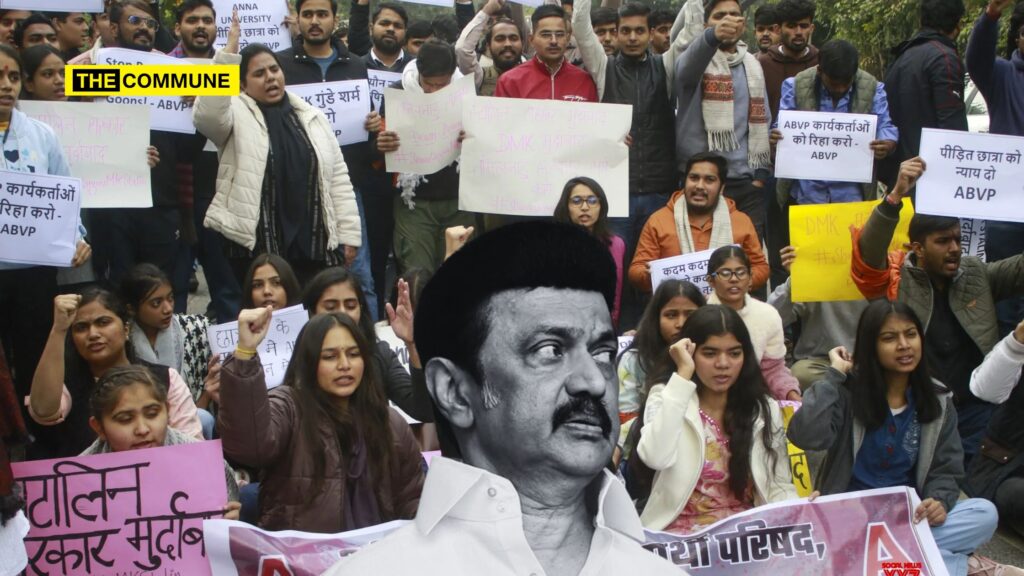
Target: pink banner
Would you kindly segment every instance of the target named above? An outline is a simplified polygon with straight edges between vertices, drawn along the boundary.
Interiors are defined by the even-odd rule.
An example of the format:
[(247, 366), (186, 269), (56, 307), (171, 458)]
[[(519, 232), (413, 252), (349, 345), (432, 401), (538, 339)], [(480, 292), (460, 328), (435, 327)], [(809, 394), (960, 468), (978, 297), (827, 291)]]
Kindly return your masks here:
[(26, 573), (30, 576), (66, 575), (115, 576), (157, 573), (162, 576), (205, 576), (210, 574), (201, 521), (220, 516), (227, 499), (224, 463), (220, 441), (214, 441), (91, 456), (15, 463), (13, 467), (15, 479), (22, 487), (31, 528), (26, 541), (29, 563)]
[[(911, 489), (890, 488), (817, 498), (812, 504), (803, 499), (764, 506), (731, 517), (686, 538), (667, 533), (647, 531), (645, 547), (692, 574), (737, 575), (758, 574), (872, 576), (948, 576), (926, 522), (914, 525), (911, 514), (919, 500)], [(204, 523), (213, 576), (319, 576), (339, 559), (376, 540), (381, 539), (408, 522), (398, 521), (357, 531), (331, 535), (296, 532), (267, 532), (239, 522), (215, 520)]]

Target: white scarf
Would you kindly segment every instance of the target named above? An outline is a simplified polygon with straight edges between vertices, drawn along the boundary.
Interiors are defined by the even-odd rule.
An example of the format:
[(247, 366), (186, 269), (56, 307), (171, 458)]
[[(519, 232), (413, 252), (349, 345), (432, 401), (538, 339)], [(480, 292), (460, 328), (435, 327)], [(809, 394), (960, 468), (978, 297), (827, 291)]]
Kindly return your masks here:
[(136, 357), (151, 363), (158, 364), (172, 368), (181, 374), (184, 361), (184, 333), (176, 315), (172, 319), (171, 325), (166, 329), (160, 331), (157, 336), (155, 345), (151, 345), (142, 328), (132, 319), (130, 326), (130, 338)]
[(755, 57), (748, 53), (746, 44), (741, 41), (736, 44), (737, 50), (734, 54), (719, 49), (704, 73), (702, 84), (702, 111), (710, 151), (731, 151), (740, 147), (735, 133), (734, 112), (735, 93), (731, 69), (742, 64), (745, 72), (749, 98), (748, 119), (748, 164), (753, 169), (764, 168), (770, 165), (770, 152), (765, 94), (765, 82), (762, 68)]
[[(708, 249), (716, 249), (720, 247), (734, 244), (731, 222), (727, 200), (720, 196), (712, 217), (712, 231)], [(681, 195), (675, 202), (673, 210), (677, 234), (679, 241), (681, 254), (689, 254), (697, 251), (694, 246), (685, 195)]]

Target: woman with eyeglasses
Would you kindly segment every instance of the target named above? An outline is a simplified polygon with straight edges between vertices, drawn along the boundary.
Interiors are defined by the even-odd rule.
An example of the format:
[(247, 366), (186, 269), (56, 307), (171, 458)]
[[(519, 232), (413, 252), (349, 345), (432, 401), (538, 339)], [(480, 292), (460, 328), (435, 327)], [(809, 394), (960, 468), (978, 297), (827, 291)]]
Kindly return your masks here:
[(769, 389), (777, 400), (800, 400), (800, 389), (798, 380), (791, 373), (785, 363), (786, 348), (781, 316), (774, 307), (749, 296), (752, 281), (750, 261), (743, 249), (737, 246), (731, 245), (719, 248), (712, 253), (708, 265), (708, 281), (714, 293), (708, 298), (708, 304), (720, 304), (736, 310), (748, 328), (756, 357)]
[(553, 215), (555, 221), (574, 224), (582, 227), (605, 244), (608, 248), (615, 262), (617, 275), (616, 291), (612, 316), (613, 323), (617, 326), (619, 318), (623, 277), (623, 266), (625, 251), (625, 245), (623, 239), (611, 233), (608, 227), (608, 215), (609, 207), (606, 194), (600, 184), (588, 177), (576, 177), (569, 180), (564, 187), (562, 194)]

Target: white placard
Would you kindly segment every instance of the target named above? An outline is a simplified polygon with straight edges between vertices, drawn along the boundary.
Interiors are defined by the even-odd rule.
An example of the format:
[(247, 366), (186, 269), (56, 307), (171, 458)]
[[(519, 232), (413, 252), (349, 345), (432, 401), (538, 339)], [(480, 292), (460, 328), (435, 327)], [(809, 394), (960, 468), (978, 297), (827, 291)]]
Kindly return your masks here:
[(628, 217), (628, 148), (624, 141), (632, 122), (631, 106), (627, 105), (502, 98), (474, 98), (465, 100), (463, 121), (466, 138), (463, 142), (460, 166), (459, 209), (467, 211), (494, 214), (551, 217), (566, 182), (574, 177), (587, 176), (598, 182), (607, 194), (610, 217)]
[(513, 0), (514, 2), (522, 5), (531, 7), (536, 8), (544, 4), (546, 2), (543, 0)]
[(423, 94), (388, 87), (384, 89), (386, 121), (387, 130), (397, 133), (401, 143), (400, 150), (385, 154), (386, 171), (394, 173), (433, 174), (455, 161), (460, 151), (458, 139), (462, 126), (464, 99), (474, 100), (476, 95), (473, 76), (465, 76), (451, 82), (449, 86), (432, 94)]
[(370, 94), (367, 80), (348, 80), (309, 84), (289, 85), (287, 90), (302, 98), (309, 104), (320, 109), (325, 114), (333, 129), (340, 146), (367, 141), (367, 134), (365, 127), (366, 116), (370, 113)]
[[(258, 355), (264, 368), (265, 382), (268, 389), (276, 387), (282, 383), (299, 333), (310, 317), (307, 312), (300, 304), (274, 311), (272, 316), (270, 329), (258, 349)], [(238, 321), (232, 321), (227, 323), (209, 326), (207, 330), (211, 353), (223, 355), (235, 351), (238, 339)]]
[(985, 220), (972, 219), (968, 218), (960, 218), (961, 232), (961, 246), (963, 254), (973, 256), (985, 261), (987, 260), (986, 252), (987, 236), (987, 224)]
[(618, 336), (618, 349), (617, 356), (621, 355), (621, 354), (627, 350), (634, 340), (634, 336)]
[(124, 105), (101, 102), (86, 103), (81, 102), (39, 101), (22, 100), (18, 107), (27, 115), (52, 127), (59, 139), (73, 174), (82, 180), (81, 208), (143, 208), (152, 206), (151, 179), (146, 152), (150, 139), (149, 129), (150, 113), (148, 107), (140, 105)]
[(22, 172), (0, 171), (0, 261), (48, 266), (69, 266), (74, 256), (76, 245), (76, 237), (80, 219), (81, 179)]
[(695, 285), (706, 296), (711, 294), (712, 290), (707, 281), (708, 269), (708, 261), (714, 250), (710, 249), (702, 251), (651, 261), (650, 267), (652, 286), (652, 293), (662, 281), (672, 279), (688, 281)]
[(454, 5), (453, 0), (402, 0), (405, 2), (427, 5), (431, 6), (451, 8)]
[(816, 112), (785, 110), (779, 112), (778, 128), (784, 135), (777, 148), (775, 174), (776, 178), (845, 182), (868, 183), (873, 180), (874, 156), (869, 143), (875, 139), (877, 117), (873, 115), (832, 112)]
[(367, 71), (371, 97), (371, 103), (374, 110), (380, 111), (383, 97), (383, 92), (385, 88), (390, 86), (401, 79), (401, 73), (368, 69)]
[(925, 161), (927, 169), (917, 183), (916, 212), (924, 214), (1013, 222), (1024, 222), (1024, 163), (1022, 157), (1024, 138), (1012, 136), (933, 129), (922, 129), (920, 156)]
[(5, 9), (15, 9), (37, 11), (76, 12), (99, 13), (104, 11), (104, 0), (0, 0), (0, 8)]
[[(188, 104), (179, 96), (154, 96), (150, 97), (134, 96), (114, 96), (105, 98), (107, 102), (115, 104), (144, 104), (150, 106), (150, 129), (155, 130), (191, 134), (195, 134), (195, 128), (192, 122), (192, 106)], [(195, 65), (188, 61), (154, 52), (148, 52), (119, 48), (103, 48), (98, 51), (97, 65), (129, 65), (142, 64), (165, 65)]]
[(217, 50), (221, 49), (226, 45), (231, 23), (233, 9), (237, 9), (239, 15), (241, 34), (239, 40), (239, 50), (250, 43), (263, 43), (275, 52), (291, 47), (290, 35), (287, 28), (280, 26), (289, 13), (287, 0), (252, 0), (248, 1), (226, 0), (213, 0), (216, 22), (217, 34), (214, 45)]

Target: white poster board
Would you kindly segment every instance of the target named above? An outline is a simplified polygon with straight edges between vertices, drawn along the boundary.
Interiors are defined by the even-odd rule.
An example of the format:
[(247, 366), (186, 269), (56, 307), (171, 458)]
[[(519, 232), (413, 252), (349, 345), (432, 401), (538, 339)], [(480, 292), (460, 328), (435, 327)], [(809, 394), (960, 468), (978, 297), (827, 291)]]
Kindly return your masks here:
[(775, 173), (776, 178), (808, 180), (823, 180), (840, 182), (870, 183), (873, 179), (874, 156), (869, 143), (875, 139), (877, 117), (873, 115), (832, 112), (816, 112), (785, 110), (779, 112), (778, 128), (784, 136), (777, 146)]
[(960, 218), (961, 232), (961, 247), (963, 255), (968, 255), (976, 257), (983, 261), (987, 260), (986, 252), (987, 236), (987, 221), (968, 218)]
[(9, 262), (47, 266), (69, 266), (75, 253), (77, 232), (80, 220), (81, 180), (74, 178), (10, 171), (0, 171), (0, 262)]
[[(258, 349), (258, 355), (264, 369), (265, 382), (268, 389), (279, 386), (283, 381), (299, 333), (309, 319), (307, 311), (300, 305), (297, 305), (274, 311), (272, 316), (270, 329)], [(224, 355), (235, 351), (238, 340), (238, 321), (234, 321), (222, 324), (208, 326), (208, 340), (212, 354)]]
[(15, 9), (37, 11), (76, 12), (101, 13), (104, 9), (104, 0), (0, 0), (0, 8), (5, 9)]
[(926, 164), (926, 172), (917, 182), (916, 207), (918, 213), (926, 214), (1011, 222), (1024, 222), (1024, 163), (1022, 157), (1024, 137), (932, 129), (922, 129), (920, 155)]
[(473, 76), (463, 76), (444, 88), (432, 94), (425, 94), (388, 87), (384, 89), (386, 121), (387, 130), (397, 133), (401, 144), (399, 150), (385, 154), (386, 170), (393, 173), (432, 174), (453, 163), (460, 153), (459, 134), (462, 129), (464, 99), (475, 99), (476, 94)]
[(610, 217), (628, 217), (628, 148), (624, 141), (632, 122), (631, 106), (627, 105), (502, 98), (473, 98), (465, 100), (463, 122), (466, 137), (463, 143), (460, 170), (459, 209), (467, 211), (494, 214), (525, 216), (551, 216), (566, 182), (574, 177), (587, 176), (598, 182), (607, 194)]
[(151, 182), (146, 150), (149, 145), (149, 130), (150, 112), (147, 106), (114, 104), (103, 102), (71, 102), (22, 100), (18, 107), (27, 115), (52, 127), (60, 142), (73, 174), (82, 180), (81, 208), (144, 208), (152, 206)]
[(661, 282), (672, 279), (688, 281), (695, 285), (706, 297), (713, 292), (707, 281), (708, 269), (708, 261), (714, 250), (709, 249), (702, 251), (651, 261), (650, 267), (652, 286), (652, 292), (657, 289)]
[(373, 110), (380, 111), (384, 92), (384, 89), (390, 86), (401, 79), (401, 73), (368, 69), (367, 74)]
[(287, 0), (251, 0), (247, 1), (213, 0), (216, 19), (217, 34), (214, 45), (220, 51), (226, 44), (231, 24), (233, 8), (238, 10), (240, 26), (239, 50), (252, 43), (263, 43), (275, 52), (291, 47), (290, 33), (282, 24), (289, 13)]
[[(407, 344), (398, 337), (391, 326), (379, 324), (375, 326), (375, 330), (377, 337), (380, 341), (386, 342), (395, 354), (403, 367), (407, 372), (411, 372), (409, 361), (409, 352)], [(405, 412), (395, 404), (389, 400), (389, 405), (399, 413), (410, 424), (419, 424), (420, 422)]]
[(349, 80), (309, 84), (289, 85), (287, 90), (302, 98), (309, 104), (320, 109), (331, 124), (340, 146), (367, 141), (367, 134), (365, 127), (366, 116), (370, 113), (370, 96), (368, 80)]
[[(155, 130), (191, 134), (195, 134), (195, 128), (192, 122), (192, 106), (184, 101), (180, 96), (114, 96), (105, 98), (107, 102), (114, 104), (144, 104), (150, 106), (150, 129)], [(148, 52), (119, 48), (103, 48), (98, 51), (98, 60), (95, 64), (106, 65), (133, 65), (140, 64), (163, 65), (195, 65), (188, 61), (153, 52)]]

